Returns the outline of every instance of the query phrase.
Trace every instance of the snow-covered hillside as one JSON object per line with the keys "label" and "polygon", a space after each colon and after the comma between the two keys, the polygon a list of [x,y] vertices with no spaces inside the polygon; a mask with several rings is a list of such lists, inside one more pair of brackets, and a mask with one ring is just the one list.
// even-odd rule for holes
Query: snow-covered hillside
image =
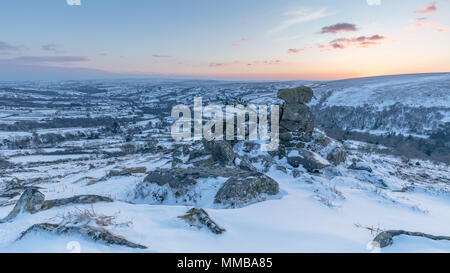
{"label": "snow-covered hillside", "polygon": [[[170,132],[172,106],[182,103],[192,107],[194,96],[202,96],[204,105],[211,102],[223,104],[282,104],[286,99],[276,96],[279,89],[306,85],[312,88],[315,98],[308,104],[316,117],[316,125],[332,125],[343,130],[398,130],[426,134],[444,122],[449,109],[449,74],[380,77],[330,82],[276,82],[254,83],[204,81],[138,80],[0,83],[0,252],[340,252],[450,252],[450,241],[403,234],[393,237],[393,241],[382,247],[376,236],[394,230],[449,236],[450,188],[450,173],[448,164],[413,158],[398,157],[390,154],[391,147],[347,139],[343,141],[330,138],[323,130],[311,128],[311,139],[299,141],[284,140],[276,151],[262,152],[257,141],[182,142],[172,139]],[[289,111],[310,111],[300,102]],[[379,128],[368,124],[375,116]],[[420,92],[426,86],[433,86],[429,91]],[[306,87],[297,92],[308,92]],[[287,133],[294,135],[296,128]]]}
{"label": "snow-covered hillside", "polygon": [[327,82],[322,85],[315,88],[315,92],[316,100],[312,103],[320,103],[325,106],[350,106],[355,107],[367,105],[375,106],[382,108],[400,103],[406,106],[423,107],[449,107],[448,102],[450,99],[450,73],[442,73],[440,74],[414,74],[361,78]]}
{"label": "snow-covered hillside", "polygon": [[449,125],[450,119],[450,73],[435,74],[401,75],[353,79],[320,83],[311,85],[315,91],[315,98],[312,102],[317,123],[326,128],[337,127],[348,130],[358,130],[378,134],[393,132],[405,135],[414,135],[427,136]]}

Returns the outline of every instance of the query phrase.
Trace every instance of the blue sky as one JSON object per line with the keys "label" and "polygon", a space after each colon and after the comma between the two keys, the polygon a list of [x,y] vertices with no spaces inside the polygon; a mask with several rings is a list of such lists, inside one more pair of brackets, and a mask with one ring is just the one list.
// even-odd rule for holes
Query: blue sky
{"label": "blue sky", "polygon": [[130,1],[108,0],[81,0],[81,5],[68,5],[66,0],[16,0],[0,2],[0,65],[4,67],[35,66],[37,71],[41,66],[94,69],[123,74],[133,74],[242,79],[329,79],[390,74],[450,71],[450,1],[396,0],[381,0],[379,5],[368,5],[378,0],[298,0],[294,1],[284,0],[228,0],[224,1],[198,0],[174,0]]}

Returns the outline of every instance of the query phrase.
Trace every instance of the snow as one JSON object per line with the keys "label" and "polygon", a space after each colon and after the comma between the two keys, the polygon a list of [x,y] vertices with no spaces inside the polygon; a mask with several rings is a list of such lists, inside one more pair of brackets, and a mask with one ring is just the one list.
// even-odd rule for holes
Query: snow
{"label": "snow", "polygon": [[299,152],[298,150],[291,150],[288,154],[289,157],[300,157],[304,158],[303,157]]}
{"label": "snow", "polygon": [[393,241],[393,245],[389,246],[382,250],[386,253],[404,252],[406,248],[410,252],[425,253],[446,253],[450,252],[450,241],[446,241],[444,240],[440,241],[432,240],[426,238],[409,236],[402,235],[394,237]]}
{"label": "snow", "polygon": [[[1,149],[1,156],[18,165],[5,170],[0,179],[2,192],[11,183],[22,182],[26,185],[36,185],[47,199],[65,198],[83,194],[95,194],[113,198],[114,202],[89,205],[70,205],[54,208],[31,215],[20,215],[11,222],[0,224],[0,252],[69,252],[73,250],[70,246],[80,247],[81,252],[366,252],[450,252],[450,242],[407,236],[395,236],[393,245],[378,251],[368,247],[376,234],[366,228],[399,229],[449,236],[450,188],[448,165],[420,160],[420,166],[403,164],[401,159],[367,151],[367,143],[348,140],[344,143],[349,159],[338,166],[330,166],[317,173],[309,173],[302,167],[290,168],[286,158],[270,157],[274,161],[266,162],[262,161],[269,156],[258,148],[245,152],[241,144],[234,145],[235,152],[242,158],[250,159],[254,167],[277,181],[280,187],[280,194],[238,209],[223,208],[213,203],[215,194],[227,179],[223,177],[200,179],[191,193],[199,198],[182,204],[174,195],[160,204],[149,198],[137,199],[135,195],[136,186],[144,180],[146,173],[108,177],[109,170],[138,167],[145,167],[148,172],[161,168],[172,168],[173,153],[142,151],[131,154],[110,155],[120,151],[125,142],[122,135],[103,135],[98,139],[77,139],[43,147],[13,150]],[[271,83],[232,83],[191,81],[187,82],[161,81],[164,86],[151,92],[138,93],[135,89],[146,90],[149,82],[131,80],[111,83],[95,82],[100,86],[106,85],[107,92],[90,96],[88,101],[97,107],[89,110],[93,117],[133,117],[138,116],[119,99],[109,100],[109,96],[125,95],[140,105],[152,108],[163,104],[165,95],[171,94],[171,102],[190,104],[194,95],[205,94],[204,105],[214,102],[215,96],[226,93],[239,94],[251,103],[262,104],[277,102],[276,91],[281,88],[297,86],[299,82]],[[322,83],[306,83],[318,90],[314,104],[328,91],[335,90],[324,103],[332,105],[378,105],[382,108],[398,101],[410,105],[443,107],[442,113],[445,117],[450,94],[445,86],[450,78],[449,74],[436,74],[359,79]],[[59,235],[32,233],[21,240],[17,240],[21,233],[34,224],[46,222],[59,223],[61,215],[81,209],[91,209],[100,214],[116,215],[119,222],[132,221],[131,226],[105,226],[108,230],[133,242],[148,246],[147,251],[102,244],[73,234]],[[156,138],[158,143],[152,146],[173,147],[182,143],[170,141],[169,130],[154,127],[144,129],[150,121],[162,123],[165,113],[158,113],[158,117],[148,114],[133,124],[124,125],[121,129],[138,129],[132,144],[142,145]],[[9,122],[23,120],[42,121],[54,115],[67,118],[86,117],[87,108],[81,107],[57,113],[44,107],[29,112],[18,109],[2,110],[0,116]],[[227,231],[217,236],[204,228],[193,227],[178,217],[194,206],[204,208],[215,222]],[[40,83],[59,94],[81,95],[76,91],[70,91],[70,83]],[[83,132],[100,129],[74,127],[70,124],[68,128],[38,129],[37,133]],[[326,148],[314,150],[315,159],[327,165],[326,155],[340,144],[333,140]],[[0,198],[0,218],[5,217],[14,206],[7,202],[19,200],[17,196],[11,199]],[[30,132],[0,132],[0,140],[33,136]],[[374,172],[347,169],[354,159],[362,166],[370,167]],[[199,162],[188,161],[188,154],[177,157],[183,161],[176,167],[185,168]],[[19,95],[39,102],[39,95],[25,92]],[[294,148],[288,156],[301,156]],[[150,191],[160,190],[159,186],[152,185]],[[73,154],[72,148],[79,148],[80,154]],[[205,155],[197,160],[210,159],[211,155]],[[294,172],[300,174],[295,179]],[[64,154],[65,149],[72,153]],[[47,154],[54,152],[62,155]]]}
{"label": "snow", "polygon": [[[450,73],[442,74],[407,75],[367,78],[337,81],[329,84],[340,88],[334,91],[331,96],[327,98],[326,105],[345,106],[364,106],[365,104],[382,108],[400,102],[405,105],[431,107],[448,107],[448,101],[450,101],[450,92],[448,92],[448,88],[444,88],[445,84],[450,80]],[[346,85],[347,81],[351,84]]]}
{"label": "snow", "polygon": [[324,165],[328,165],[330,164],[329,161],[320,156],[319,154],[312,152],[312,154],[315,160]]}
{"label": "snow", "polygon": [[[214,221],[227,230],[223,235],[215,235],[206,230],[192,227],[177,217],[184,214],[190,207],[171,204],[163,205],[134,204],[118,201],[111,203],[98,203],[91,206],[96,212],[109,215],[119,212],[120,219],[126,220],[131,219],[133,223],[131,227],[112,228],[110,231],[125,237],[131,241],[149,246],[149,252],[372,252],[366,247],[375,235],[357,225],[368,226],[372,225],[387,229],[419,230],[427,233],[444,235],[448,233],[450,204],[450,198],[415,192],[398,193],[397,203],[387,200],[376,191],[371,191],[364,188],[370,186],[345,176],[330,182],[346,198],[335,201],[339,205],[331,209],[311,197],[318,192],[330,197],[333,192],[325,190],[328,185],[321,186],[320,178],[309,177],[316,180],[313,184],[305,183],[307,176],[294,179],[289,175],[272,168],[267,174],[277,180],[284,194],[281,198],[253,204],[240,209],[206,209]],[[73,207],[67,206],[49,210],[33,215],[22,215],[13,222],[0,225],[0,251],[12,252],[31,251],[42,252],[70,252],[65,248],[68,242],[75,241],[80,244],[82,252],[134,252],[139,250],[104,245],[71,235],[58,236],[54,235],[28,235],[24,240],[14,241],[20,233],[34,223],[49,221],[55,216],[74,209]],[[49,183],[40,185],[48,199],[86,193],[108,194],[120,200],[120,193],[125,192],[142,179],[142,175],[129,177],[115,177],[103,182],[88,186],[73,182],[78,177],[66,177],[65,188]],[[450,243],[413,238],[404,238],[400,236],[395,239],[394,246],[381,250],[382,252],[439,251],[450,252]],[[206,194],[205,198],[197,204],[201,207],[209,207],[212,194]],[[213,190],[206,185],[213,182],[206,179],[201,182],[201,189],[207,192]],[[0,207],[0,217],[6,216],[13,206]],[[419,204],[426,212],[414,209],[411,204]],[[76,205],[77,209],[90,208],[90,205]],[[223,183],[224,179],[218,178],[215,183]],[[402,204],[401,199],[407,199],[410,203]]]}

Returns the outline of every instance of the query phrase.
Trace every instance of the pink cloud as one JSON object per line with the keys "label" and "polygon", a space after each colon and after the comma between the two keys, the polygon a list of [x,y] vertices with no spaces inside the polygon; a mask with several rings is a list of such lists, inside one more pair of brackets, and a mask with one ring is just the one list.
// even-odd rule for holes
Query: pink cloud
{"label": "pink cloud", "polygon": [[357,30],[356,25],[348,23],[336,23],[338,24],[323,27],[320,33],[324,34],[325,33],[331,33],[335,34],[339,32],[348,31],[355,31]]}
{"label": "pink cloud", "polygon": [[250,38],[243,38],[239,41],[243,42],[247,42],[251,40]]}
{"label": "pink cloud", "polygon": [[437,11],[436,2],[432,2],[434,3],[425,4],[427,5],[422,6],[422,9],[418,10],[415,11],[416,14],[423,14],[435,12]]}
{"label": "pink cloud", "polygon": [[408,29],[415,30],[428,27],[434,27],[438,25],[438,23],[436,22],[429,22],[427,23],[420,23],[414,24],[408,27],[410,28]]}
{"label": "pink cloud", "polygon": [[439,28],[441,29],[437,29],[436,32],[441,33],[445,32],[446,30],[443,28]]}
{"label": "pink cloud", "polygon": [[330,41],[328,45],[318,45],[318,49],[319,48],[323,51],[328,51],[332,49],[345,49],[353,46],[366,48],[373,45],[379,45],[380,43],[379,41],[386,39],[386,38],[387,37],[376,34],[377,35],[367,36],[362,36],[350,38],[340,38]]}
{"label": "pink cloud", "polygon": [[288,53],[295,54],[297,54],[305,51],[305,48],[298,48],[300,49],[290,48],[292,49],[288,49]]}

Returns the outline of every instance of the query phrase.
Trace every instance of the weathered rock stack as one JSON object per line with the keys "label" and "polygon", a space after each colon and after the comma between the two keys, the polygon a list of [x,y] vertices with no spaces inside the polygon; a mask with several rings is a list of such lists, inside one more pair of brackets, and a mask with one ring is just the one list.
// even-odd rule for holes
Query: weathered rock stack
{"label": "weathered rock stack", "polygon": [[313,92],[309,87],[302,86],[296,88],[279,90],[277,96],[285,102],[282,108],[280,120],[280,139],[281,143],[288,147],[293,146],[302,147],[301,142],[307,142],[311,141],[314,128],[314,117],[310,109],[306,104],[312,100]]}
{"label": "weathered rock stack", "polygon": [[295,88],[279,90],[277,97],[285,101],[283,102],[280,120],[280,136],[281,150],[284,150],[282,154],[287,156],[288,163],[295,168],[301,165],[308,171],[314,172],[324,168],[332,164],[337,165],[345,161],[346,157],[342,145],[326,136],[323,132],[314,129],[314,116],[307,104],[313,99],[313,91],[308,87],[303,86]]}

